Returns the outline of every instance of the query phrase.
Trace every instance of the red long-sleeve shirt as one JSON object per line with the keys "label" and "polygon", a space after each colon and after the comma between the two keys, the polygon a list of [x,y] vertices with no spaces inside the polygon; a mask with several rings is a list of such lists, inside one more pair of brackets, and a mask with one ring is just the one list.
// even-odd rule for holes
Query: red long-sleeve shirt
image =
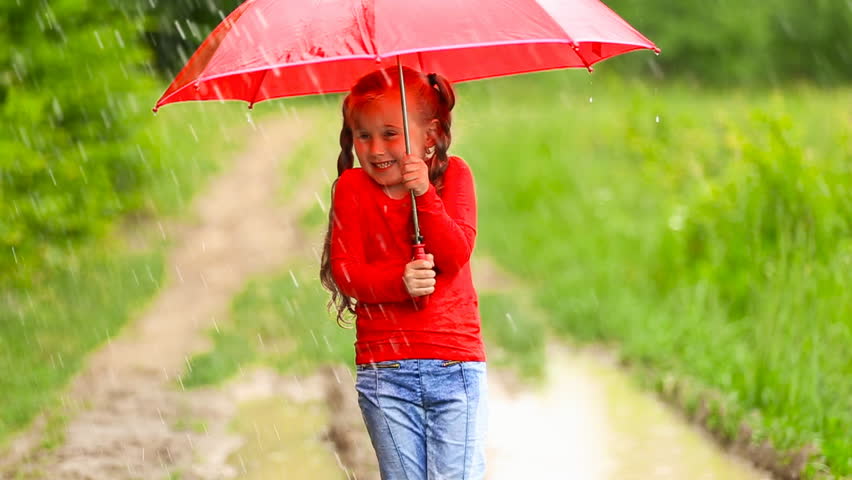
{"label": "red long-sleeve shirt", "polygon": [[435,256],[436,286],[428,301],[415,303],[408,293],[403,280],[404,267],[412,258],[413,225],[410,195],[400,199],[392,199],[360,168],[349,169],[338,178],[333,195],[334,220],[332,225],[330,258],[334,280],[342,292],[356,299],[356,364],[403,359],[438,359],[472,361],[485,361],[477,294],[473,285],[469,263],[476,235],[476,202],[473,177],[469,167],[460,157],[450,157],[440,194],[432,184],[427,192],[417,198],[418,217],[427,252]]}

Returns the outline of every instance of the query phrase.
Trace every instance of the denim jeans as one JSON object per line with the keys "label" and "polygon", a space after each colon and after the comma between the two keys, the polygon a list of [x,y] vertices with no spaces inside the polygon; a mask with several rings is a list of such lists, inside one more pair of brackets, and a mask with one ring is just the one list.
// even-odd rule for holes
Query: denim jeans
{"label": "denim jeans", "polygon": [[485,443],[487,412],[486,362],[464,362],[429,359],[400,360],[358,365],[356,385],[361,411],[375,451],[383,480],[482,480],[485,474]]}

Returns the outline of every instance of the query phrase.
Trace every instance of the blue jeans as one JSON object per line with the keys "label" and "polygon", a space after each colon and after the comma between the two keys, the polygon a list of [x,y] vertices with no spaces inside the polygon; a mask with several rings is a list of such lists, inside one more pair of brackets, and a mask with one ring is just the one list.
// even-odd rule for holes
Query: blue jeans
{"label": "blue jeans", "polygon": [[485,473],[485,443],[487,412],[486,362],[465,362],[428,359],[400,360],[358,365],[356,385],[361,411],[375,451],[383,480],[482,480]]}

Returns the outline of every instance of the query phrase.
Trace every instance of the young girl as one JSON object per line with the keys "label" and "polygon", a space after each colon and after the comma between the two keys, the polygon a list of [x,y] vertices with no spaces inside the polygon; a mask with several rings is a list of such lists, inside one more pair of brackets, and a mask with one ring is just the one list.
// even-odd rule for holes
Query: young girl
{"label": "young girl", "polygon": [[[337,180],[332,188],[332,203],[320,274],[324,286],[331,291],[339,324],[347,313],[356,314],[356,357],[358,402],[379,463],[382,480],[474,480],[484,478],[487,386],[485,356],[482,339],[477,295],[473,287],[469,262],[476,234],[476,203],[472,171],[460,157],[449,157],[451,114],[456,95],[447,80],[436,74],[426,75],[405,67],[403,75],[409,109],[411,155],[406,155],[397,69],[389,68],[361,77],[344,101]],[[419,221],[428,254],[426,259],[412,260],[413,221],[410,191],[414,191]],[[361,167],[354,168],[353,148]]]}

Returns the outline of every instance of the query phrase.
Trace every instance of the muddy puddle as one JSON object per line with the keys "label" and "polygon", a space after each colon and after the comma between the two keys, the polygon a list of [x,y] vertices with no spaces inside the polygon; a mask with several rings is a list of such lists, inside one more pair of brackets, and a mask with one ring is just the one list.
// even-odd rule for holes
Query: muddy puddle
{"label": "muddy puddle", "polygon": [[489,480],[504,480],[522,478],[558,478],[592,480],[671,479],[712,480],[770,480],[769,476],[757,471],[742,461],[722,451],[712,440],[652,396],[634,386],[628,377],[614,365],[596,356],[569,352],[566,348],[551,346],[548,350],[548,381],[540,389],[513,391],[496,375],[491,376],[489,385],[491,405],[489,419]]}
{"label": "muddy puddle", "polygon": [[280,396],[249,401],[241,405],[232,424],[233,431],[243,437],[245,442],[240,449],[231,455],[228,461],[238,473],[235,478],[242,480],[268,480],[285,478],[321,480],[344,480],[346,476],[336,458],[333,445],[322,437],[330,419],[326,406],[319,402],[297,404],[284,401]]}

